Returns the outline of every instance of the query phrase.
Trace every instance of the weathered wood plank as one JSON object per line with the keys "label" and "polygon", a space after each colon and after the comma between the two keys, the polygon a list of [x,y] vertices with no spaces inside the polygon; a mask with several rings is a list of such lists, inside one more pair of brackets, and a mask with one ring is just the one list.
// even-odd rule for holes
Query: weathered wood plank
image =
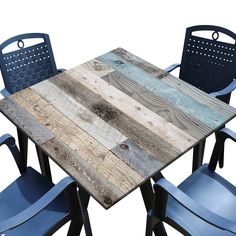
{"label": "weathered wood plank", "polygon": [[[70,96],[64,92],[56,86],[47,80],[30,87],[57,109],[90,135],[107,148],[111,149],[127,139],[125,136],[103,120],[97,116],[85,107]],[[107,137],[108,133],[112,138]]]}
{"label": "weathered wood plank", "polygon": [[84,187],[101,205],[107,209],[114,204],[123,197],[123,193],[118,189],[102,175],[93,169],[93,167],[87,162],[75,151],[66,145],[65,145],[63,141],[57,138],[54,138],[45,143],[41,146],[46,153],[60,166],[71,176],[78,182],[80,186]]}
{"label": "weathered wood plank", "polygon": [[89,89],[98,94],[105,100],[118,109],[134,119],[146,128],[150,130],[157,135],[162,137],[165,141],[173,146],[178,149],[182,152],[186,150],[190,146],[196,144],[196,139],[179,129],[175,126],[153,112],[114,87],[109,85],[98,77],[82,67],[79,66],[67,72],[67,73],[71,74],[77,81],[85,86]]}
{"label": "weathered wood plank", "polygon": [[49,79],[51,83],[55,84],[57,86],[63,91],[72,97],[77,101],[100,117],[106,122],[110,124],[122,133],[129,138],[134,140],[137,144],[150,152],[159,160],[163,163],[167,163],[177,156],[181,153],[174,147],[167,143],[162,137],[158,136],[151,131],[142,126],[142,125],[111,105],[97,94],[93,92],[80,83],[67,73],[63,73],[56,76],[57,78]]}
{"label": "weathered wood plank", "polygon": [[100,77],[104,76],[110,73],[114,72],[114,69],[107,65],[95,59],[91,60],[87,62],[82,64],[81,66],[95,74],[99,76]]}
{"label": "weathered wood plank", "polygon": [[47,128],[37,122],[37,121],[32,115],[19,105],[14,102],[11,98],[4,98],[6,99],[0,101],[0,109],[3,114],[9,119],[19,128],[25,132],[27,136],[28,136],[37,144],[41,144],[49,140],[54,137],[55,137]]}
{"label": "weathered wood plank", "polygon": [[185,113],[181,110],[168,103],[162,98],[157,96],[134,81],[128,79],[121,74],[119,72],[115,71],[101,78],[110,84],[134,99],[169,122],[173,124],[180,129],[197,139],[201,139],[210,132],[211,132],[211,128],[206,125],[200,121],[192,117]]}
{"label": "weathered wood plank", "polygon": [[146,179],[153,175],[156,171],[161,169],[164,165],[159,161],[151,154],[147,152],[142,149],[135,143],[131,140],[127,140],[122,143],[118,145],[110,151],[114,153],[123,160],[130,166],[134,169],[142,176]]}
{"label": "weathered wood plank", "polygon": [[197,101],[201,101],[202,103],[206,104],[213,109],[227,117],[229,117],[235,114],[235,109],[231,107],[226,105],[218,99],[213,99],[210,97],[204,92],[198,89],[197,89],[184,81],[177,78],[146,61],[136,56],[121,48],[118,48],[112,51],[112,52],[123,58],[130,63],[141,68],[145,71],[149,73],[158,79],[162,79],[162,83],[163,82],[175,88],[185,94],[186,94],[191,97],[195,100]]}
{"label": "weathered wood plank", "polygon": [[138,83],[158,96],[162,97],[168,102],[182,110],[186,113],[201,121],[214,129],[220,126],[225,121],[226,117],[200,101],[196,100],[184,93],[162,82],[162,80],[158,80],[153,76],[142,69],[128,62],[121,57],[113,53],[108,53],[96,58],[99,60],[115,69],[127,77],[128,79],[136,81]]}
{"label": "weathered wood plank", "polygon": [[[81,129],[73,122],[61,113],[54,107],[43,99],[37,93],[30,89],[26,89],[20,93],[13,95],[15,101],[19,103],[37,119],[40,123],[44,125],[68,147],[75,151],[94,171],[100,174],[112,184],[114,185],[117,190],[123,195],[137,187],[145,179],[106,148]],[[29,106],[30,98],[36,101]],[[64,165],[75,165],[71,162],[69,163],[64,163]],[[78,163],[81,161],[78,158]],[[63,163],[60,164],[63,168]],[[93,176],[93,173],[88,174]]]}

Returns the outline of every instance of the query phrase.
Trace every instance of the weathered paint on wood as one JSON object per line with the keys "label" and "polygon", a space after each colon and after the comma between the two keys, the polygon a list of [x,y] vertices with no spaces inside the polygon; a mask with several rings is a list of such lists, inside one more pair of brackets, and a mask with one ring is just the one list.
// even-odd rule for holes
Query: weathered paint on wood
{"label": "weathered paint on wood", "polygon": [[56,79],[49,79],[49,81],[57,86],[64,92],[72,97],[78,102],[90,110],[105,121],[114,127],[130,139],[134,140],[137,143],[149,151],[155,156],[163,163],[167,163],[175,157],[181,154],[179,152],[175,147],[170,145],[161,137],[155,134],[150,130],[145,128],[138,122],[134,120],[126,114],[117,109],[108,102],[101,98],[98,94],[94,93],[76,80],[71,76],[65,73],[58,75]]}
{"label": "weathered paint on wood", "polygon": [[121,111],[129,116],[133,119],[137,121],[145,127],[153,132],[158,136],[162,137],[168,143],[176,147],[181,152],[191,145],[196,143],[195,139],[161,117],[154,113],[119,90],[110,85],[98,77],[82,67],[79,66],[67,72],[69,74],[79,82],[95,93],[99,94],[102,98]]}
{"label": "weathered paint on wood", "polygon": [[118,48],[112,51],[112,52],[117,55],[121,57],[130,63],[142,69],[158,79],[160,79],[165,83],[170,86],[175,88],[185,94],[186,94],[191,97],[196,101],[200,101],[208,106],[212,109],[218,112],[227,117],[235,114],[235,109],[229,106],[225,106],[223,102],[218,99],[213,99],[207,94],[201,90],[197,89],[191,85],[186,82],[175,77],[161,69],[146,61],[136,56],[121,48]]}
{"label": "weathered paint on wood", "polygon": [[218,127],[225,120],[225,116],[218,112],[212,109],[208,106],[201,102],[193,99],[192,97],[187,95],[176,89],[162,82],[162,80],[158,80],[153,76],[148,73],[142,69],[128,62],[121,57],[113,53],[108,53],[96,58],[104,63],[109,65],[124,75],[128,78],[137,82],[142,86],[154,93],[154,94],[163,98],[168,102],[182,110],[188,114],[205,123],[212,128]]}
{"label": "weathered paint on wood", "polygon": [[111,150],[114,153],[123,160],[132,168],[136,170],[142,176],[146,178],[146,179],[150,177],[150,173],[152,173],[152,175],[157,171],[155,170],[160,170],[164,165],[152,155],[153,154],[148,153],[142,149],[135,143],[131,140],[126,140]]}
{"label": "weathered paint on wood", "polygon": [[[46,80],[41,83],[30,87],[35,91],[47,101],[54,106],[57,110],[61,112],[79,126],[86,132],[107,148],[111,149],[127,139],[124,135],[115,129],[110,125],[97,116],[70,96],[53,84]],[[112,139],[107,138],[107,133],[113,137]]]}
{"label": "weathered paint on wood", "polygon": [[1,112],[5,114],[9,119],[13,121],[16,126],[25,132],[27,136],[31,139],[37,144],[41,144],[49,140],[55,136],[44,126],[38,123],[36,119],[28,112],[26,110],[16,103],[10,98],[4,98],[6,99],[0,101],[0,108]]}

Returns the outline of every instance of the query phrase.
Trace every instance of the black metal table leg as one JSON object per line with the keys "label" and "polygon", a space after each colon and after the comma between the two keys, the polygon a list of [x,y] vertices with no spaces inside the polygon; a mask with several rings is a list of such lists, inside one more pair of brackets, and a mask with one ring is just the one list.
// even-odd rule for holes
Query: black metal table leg
{"label": "black metal table leg", "polygon": [[[148,212],[152,209],[153,205],[154,194],[151,182],[152,181],[148,180],[141,186],[140,187],[140,188],[144,202],[146,209],[147,213]],[[154,228],[154,234],[157,236],[167,236],[167,234],[165,230],[164,226],[162,222],[159,222]]]}
{"label": "black metal table leg", "polygon": [[[82,231],[82,226],[84,225],[86,236],[92,236],[92,231],[91,229],[89,217],[87,209],[88,207],[90,196],[83,188],[79,188],[79,189],[78,193],[81,201],[82,211],[79,216],[78,220],[71,221],[71,222],[68,235],[80,235],[81,229]],[[83,219],[81,222],[81,218]]]}
{"label": "black metal table leg", "polygon": [[40,167],[42,175],[46,177],[51,181],[52,181],[51,171],[50,168],[48,156],[37,146],[36,147],[36,148],[38,156]]}
{"label": "black metal table leg", "polygon": [[28,139],[26,135],[19,129],[17,127],[17,133],[18,137],[19,147],[21,154],[24,159],[25,163],[25,168],[27,165],[27,159],[28,143]]}
{"label": "black metal table leg", "polygon": [[201,166],[203,161],[203,157],[204,153],[205,145],[206,140],[203,140],[203,141],[199,143],[199,144],[194,147],[193,152],[193,161],[192,172],[193,172]]}

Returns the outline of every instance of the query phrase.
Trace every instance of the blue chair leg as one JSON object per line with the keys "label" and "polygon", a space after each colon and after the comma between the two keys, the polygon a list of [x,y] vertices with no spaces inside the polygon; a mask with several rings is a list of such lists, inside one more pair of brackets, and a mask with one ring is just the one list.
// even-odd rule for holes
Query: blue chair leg
{"label": "blue chair leg", "polygon": [[204,152],[205,148],[205,144],[206,140],[203,140],[203,141],[199,143],[199,144],[194,147],[193,152],[193,161],[192,172],[193,172],[201,166],[203,161]]}
{"label": "blue chair leg", "polygon": [[[140,187],[140,188],[144,202],[146,209],[146,210],[148,213],[149,216],[149,212],[152,208],[154,196],[152,185],[150,180],[148,180],[141,186]],[[151,236],[150,232],[154,231],[154,234],[157,236],[167,236],[167,235],[166,231],[162,222],[158,222],[154,227],[153,229],[152,227],[153,223],[153,219],[152,218],[148,216],[147,218],[147,222],[148,226],[147,228],[151,228],[149,234],[147,234]],[[158,178],[158,174],[155,178],[154,176],[155,179]],[[149,225],[151,222],[151,226]],[[152,219],[149,219],[150,218]]]}
{"label": "blue chair leg", "polygon": [[51,171],[50,168],[48,156],[37,146],[36,145],[36,149],[39,161],[41,171],[42,175],[46,177],[51,181],[52,181]]}
{"label": "blue chair leg", "polygon": [[17,129],[17,133],[18,137],[19,147],[21,154],[24,160],[25,166],[26,168],[27,164],[27,159],[28,143],[28,139],[26,135],[18,128]]}

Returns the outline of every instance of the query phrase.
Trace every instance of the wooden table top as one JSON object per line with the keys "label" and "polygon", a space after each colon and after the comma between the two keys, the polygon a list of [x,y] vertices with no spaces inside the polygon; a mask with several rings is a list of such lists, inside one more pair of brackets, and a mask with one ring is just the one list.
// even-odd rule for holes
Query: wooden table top
{"label": "wooden table top", "polygon": [[5,115],[60,166],[81,185],[105,208],[109,208],[156,173],[208,136],[236,115],[236,110],[231,107],[167,73],[153,65],[120,48],[119,48],[72,69],[14,94],[0,101],[0,110]]}

